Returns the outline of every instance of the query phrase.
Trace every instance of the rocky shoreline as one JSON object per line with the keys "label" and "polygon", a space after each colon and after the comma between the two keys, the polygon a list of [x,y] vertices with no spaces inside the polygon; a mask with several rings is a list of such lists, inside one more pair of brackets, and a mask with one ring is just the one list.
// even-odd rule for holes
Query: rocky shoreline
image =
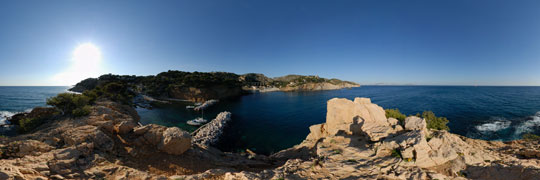
{"label": "rocky shoreline", "polygon": [[402,122],[395,119],[386,117],[383,109],[366,98],[357,98],[353,101],[335,98],[328,101],[326,123],[310,126],[310,133],[302,143],[293,147],[268,156],[258,155],[251,153],[243,154],[223,152],[211,146],[218,138],[222,128],[230,121],[230,113],[223,112],[208,125],[191,135],[177,127],[167,127],[151,124],[143,126],[138,125],[139,116],[132,107],[109,101],[99,101],[92,107],[90,115],[78,118],[60,117],[50,120],[31,133],[12,137],[0,137],[0,179],[262,179],[538,179],[540,172],[540,154],[538,141],[519,140],[508,142],[488,141],[472,139],[450,133],[446,131],[427,129],[425,119],[414,117],[408,117]]}
{"label": "rocky shoreline", "polygon": [[228,112],[225,111],[218,114],[217,117],[208,123],[202,126],[196,130],[192,133],[190,134],[194,137],[193,138],[192,142],[198,144],[202,146],[212,146],[219,141],[220,136],[223,134],[223,130],[231,120],[232,113]]}

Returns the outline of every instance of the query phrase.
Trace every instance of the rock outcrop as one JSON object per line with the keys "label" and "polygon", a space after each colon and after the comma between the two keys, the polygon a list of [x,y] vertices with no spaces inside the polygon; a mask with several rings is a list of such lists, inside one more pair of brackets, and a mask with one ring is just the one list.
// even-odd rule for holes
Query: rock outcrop
{"label": "rock outcrop", "polygon": [[168,128],[164,130],[163,134],[161,139],[162,139],[158,146],[158,149],[169,154],[175,155],[179,155],[184,153],[186,151],[191,147],[191,138],[190,134],[184,131],[183,131],[176,127],[171,127],[173,128]]}
{"label": "rock outcrop", "polygon": [[203,146],[208,146],[215,145],[218,141],[220,137],[223,133],[224,128],[231,120],[231,113],[226,111],[218,114],[217,117],[208,123],[202,126],[194,132],[193,133],[192,132],[193,136],[192,142]]}
{"label": "rock outcrop", "polygon": [[249,155],[233,153],[224,153],[212,147],[212,143],[219,137],[220,129],[230,121],[230,113],[226,112],[222,113],[207,126],[194,133],[193,138],[186,132],[176,127],[166,127],[153,124],[138,126],[138,115],[131,108],[111,102],[99,102],[93,107],[90,116],[74,119],[67,117],[48,122],[33,133],[9,138],[0,136],[0,179],[218,179],[235,180],[268,179],[466,179],[518,179],[533,180],[540,178],[539,140],[522,140],[503,142],[476,140],[453,134],[443,130],[429,130],[424,119],[416,117],[408,117],[402,123],[396,119],[386,117],[383,109],[366,98],[357,98],[353,101],[335,98],[328,101],[327,122],[311,126],[309,134],[302,143],[267,157],[248,151]]}
{"label": "rock outcrop", "polygon": [[381,107],[371,103],[369,99],[363,98],[357,98],[353,101],[335,98],[328,101],[328,109],[326,123],[310,126],[310,133],[302,143],[292,148],[281,151],[271,156],[274,160],[285,161],[283,165],[276,168],[257,172],[229,172],[225,174],[224,179],[442,179],[538,179],[540,172],[540,161],[534,152],[520,150],[519,146],[524,148],[523,142],[517,141],[510,143],[494,142],[471,139],[444,131],[428,130],[424,119],[416,117],[408,117],[402,124],[395,118],[386,118]]}
{"label": "rock outcrop", "polygon": [[[215,148],[201,147],[197,144],[192,144],[191,134],[176,127],[166,127],[153,124],[138,126],[139,117],[131,107],[108,101],[100,101],[93,106],[89,116],[77,118],[65,117],[49,121],[39,127],[37,131],[32,133],[13,137],[0,137],[0,179],[166,179],[170,176],[195,174],[218,168],[259,167],[270,166],[265,162],[251,160],[241,155],[221,152]],[[224,117],[231,117],[225,113]],[[209,175],[206,177],[213,177],[216,175]]]}
{"label": "rock outcrop", "polygon": [[394,131],[385,115],[385,112],[383,108],[375,104],[371,103],[370,99],[364,98],[357,98],[353,101],[341,98],[336,98],[329,101],[327,106],[327,123],[310,127],[310,130],[312,130],[313,136],[308,136],[308,138],[319,138],[323,135],[338,135],[341,133],[348,135],[367,135],[371,141],[377,141],[387,136]]}

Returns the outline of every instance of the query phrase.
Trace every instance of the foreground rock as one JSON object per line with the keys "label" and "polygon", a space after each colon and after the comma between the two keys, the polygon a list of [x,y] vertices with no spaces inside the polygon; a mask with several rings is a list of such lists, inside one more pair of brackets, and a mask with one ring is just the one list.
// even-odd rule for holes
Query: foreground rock
{"label": "foreground rock", "polygon": [[416,117],[407,117],[404,122],[386,117],[383,109],[366,98],[357,98],[353,101],[338,98],[328,101],[327,119],[325,123],[311,126],[309,136],[300,144],[267,157],[255,154],[249,150],[249,155],[222,152],[211,146],[219,136],[220,130],[230,119],[230,113],[224,112],[205,127],[194,133],[193,138],[186,132],[174,127],[170,128],[153,124],[142,126],[137,125],[138,117],[132,108],[109,102],[100,102],[94,107],[90,116],[76,119],[62,118],[41,126],[37,132],[10,138],[0,137],[0,179],[225,179],[229,180],[248,179],[483,179],[539,179],[540,175],[539,145],[538,140],[502,142],[495,142],[471,139],[444,131],[429,130],[424,119]]}
{"label": "foreground rock", "polygon": [[[527,148],[523,141],[514,141],[510,143],[494,142],[471,139],[444,131],[435,131],[426,129],[426,120],[416,117],[408,117],[402,125],[395,119],[386,117],[381,107],[371,103],[369,99],[363,98],[357,98],[353,101],[345,99],[333,99],[328,102],[327,123],[310,126],[310,133],[304,141],[300,144],[272,155],[272,159],[286,161],[283,165],[276,168],[257,172],[230,172],[225,174],[224,179],[441,179],[540,179],[540,162],[536,152],[524,151],[519,148]],[[536,145],[528,149],[538,148],[538,142],[528,142]]]}
{"label": "foreground rock", "polygon": [[166,179],[170,176],[195,174],[218,168],[225,169],[245,170],[251,167],[268,167],[267,163],[259,161],[251,160],[241,155],[221,152],[215,148],[201,147],[197,144],[191,144],[192,139],[190,134],[176,127],[166,127],[153,124],[138,126],[139,117],[133,108],[108,101],[102,101],[93,106],[89,117],[74,118],[64,117],[50,121],[39,127],[37,131],[31,134],[21,135],[9,138],[0,136],[0,179]]}
{"label": "foreground rock", "polygon": [[223,133],[224,128],[231,120],[231,113],[226,111],[219,114],[218,114],[216,118],[208,123],[202,126],[194,132],[191,134],[193,134],[193,138],[192,142],[203,146],[208,146],[215,145],[218,141],[220,137]]}

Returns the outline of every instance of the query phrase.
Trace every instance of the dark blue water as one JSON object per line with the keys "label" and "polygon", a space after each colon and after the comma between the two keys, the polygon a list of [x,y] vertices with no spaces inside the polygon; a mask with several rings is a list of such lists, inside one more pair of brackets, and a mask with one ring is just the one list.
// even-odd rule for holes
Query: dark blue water
{"label": "dark blue water", "polygon": [[[398,108],[406,114],[414,114],[426,110],[430,110],[441,116],[447,117],[450,121],[449,126],[452,132],[470,137],[494,140],[508,140],[518,138],[524,133],[540,133],[540,94],[540,87],[466,87],[444,86],[365,86],[358,88],[330,91],[306,92],[277,92],[254,94],[240,97],[235,99],[223,101],[205,111],[204,117],[211,120],[221,111],[230,111],[234,114],[231,126],[227,130],[224,138],[219,147],[226,151],[239,151],[248,148],[259,153],[271,153],[290,147],[301,142],[309,132],[308,127],[325,121],[326,111],[326,100],[337,97],[353,99],[355,97],[369,97],[374,102],[385,108]],[[47,98],[66,91],[67,87],[0,87],[0,124],[4,121],[3,116],[10,115],[14,113],[26,111],[36,106],[44,106]],[[183,102],[167,105],[161,105],[151,110],[143,109],[138,109],[143,124],[154,123],[169,126],[177,126],[190,131],[196,128],[185,124],[186,121],[202,115],[184,108],[189,102]]]}
{"label": "dark blue water", "polygon": [[55,96],[59,93],[67,91],[68,87],[64,86],[52,86],[44,87],[46,86],[34,87],[18,87],[4,86],[0,86],[0,125],[5,123],[6,116],[10,116],[16,113],[21,112],[28,111],[37,106],[45,106],[46,98],[50,97]]}
{"label": "dark blue water", "polygon": [[[356,97],[369,97],[375,103],[385,108],[399,108],[404,114],[414,114],[427,110],[433,111],[436,115],[447,117],[450,121],[449,125],[451,132],[470,137],[492,140],[509,140],[518,138],[524,133],[540,133],[540,112],[540,87],[485,87],[427,86],[365,86],[358,88],[330,91],[306,92],[277,92],[253,94],[230,100],[221,102],[216,106],[212,107],[205,112],[205,117],[212,120],[218,112],[226,110],[233,113],[232,125],[227,131],[223,142],[219,145],[221,149],[228,151],[239,151],[248,148],[259,153],[271,153],[290,147],[301,142],[309,134],[308,126],[325,122],[327,100],[336,97],[352,99]],[[174,105],[169,105],[150,110],[138,109],[144,123],[156,123],[171,126],[177,126],[189,130],[196,129],[184,123],[189,120],[201,115],[184,108],[188,103]]]}

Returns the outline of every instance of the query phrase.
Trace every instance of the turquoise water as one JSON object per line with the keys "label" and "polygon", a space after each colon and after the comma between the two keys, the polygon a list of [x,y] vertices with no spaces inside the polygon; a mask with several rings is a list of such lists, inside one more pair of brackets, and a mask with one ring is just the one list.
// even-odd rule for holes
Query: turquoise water
{"label": "turquoise water", "polygon": [[[405,114],[415,114],[424,110],[431,110],[439,116],[446,116],[450,121],[449,125],[451,132],[470,137],[492,140],[509,140],[519,138],[524,132],[540,133],[540,107],[540,87],[487,87],[455,86],[364,86],[357,88],[329,91],[305,92],[276,92],[253,94],[230,100],[222,101],[205,112],[205,118],[212,119],[218,113],[225,110],[233,113],[233,120],[231,125],[227,130],[219,148],[226,151],[239,151],[248,148],[257,152],[267,154],[287,148],[299,143],[309,134],[308,126],[325,122],[327,100],[336,97],[352,99],[356,97],[367,97],[384,108],[398,108]],[[174,105],[165,105],[152,110],[138,109],[144,123],[156,123],[171,126],[177,126],[189,130],[196,129],[184,123],[188,120],[201,115],[184,107],[190,103],[183,103]]]}
{"label": "turquoise water", "polygon": [[69,87],[65,86],[46,86],[48,87],[40,86],[36,87],[24,86],[0,86],[0,124],[4,124],[6,117],[11,116],[16,113],[21,112],[28,111],[37,106],[45,106],[46,98],[50,97],[55,96],[59,93],[66,92]]}

